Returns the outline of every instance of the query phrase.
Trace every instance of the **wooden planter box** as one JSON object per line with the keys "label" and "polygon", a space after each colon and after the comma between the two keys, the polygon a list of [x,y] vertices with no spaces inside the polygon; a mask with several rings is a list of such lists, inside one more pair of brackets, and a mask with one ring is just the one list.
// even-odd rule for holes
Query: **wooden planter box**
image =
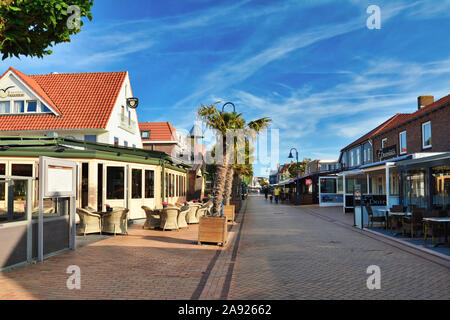
{"label": "wooden planter box", "polygon": [[234,223],[235,217],[235,206],[233,205],[224,205],[223,208],[223,216],[227,218],[225,219],[228,221],[233,221]]}
{"label": "wooden planter box", "polygon": [[215,243],[219,244],[223,246],[227,243],[227,222],[225,217],[201,217],[199,224],[198,245],[205,242],[211,243]]}
{"label": "wooden planter box", "polygon": [[240,211],[241,205],[241,201],[231,201],[231,204],[235,206],[235,213],[241,212]]}

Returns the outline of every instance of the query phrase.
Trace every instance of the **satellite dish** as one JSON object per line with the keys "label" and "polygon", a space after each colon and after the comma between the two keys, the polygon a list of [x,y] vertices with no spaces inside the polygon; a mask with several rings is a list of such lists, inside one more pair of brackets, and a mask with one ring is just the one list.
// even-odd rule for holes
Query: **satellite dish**
{"label": "satellite dish", "polygon": [[139,102],[138,98],[128,98],[127,101],[127,105],[129,108],[136,109],[138,106]]}

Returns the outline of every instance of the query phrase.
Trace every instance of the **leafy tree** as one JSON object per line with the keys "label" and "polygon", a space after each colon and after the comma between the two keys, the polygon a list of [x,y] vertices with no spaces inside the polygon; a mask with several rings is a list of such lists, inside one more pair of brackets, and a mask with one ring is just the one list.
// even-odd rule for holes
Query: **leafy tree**
{"label": "leafy tree", "polygon": [[93,0],[0,0],[0,51],[3,55],[3,60],[9,57],[19,57],[20,55],[43,58],[44,55],[48,55],[52,53],[48,48],[56,44],[64,42],[70,42],[70,36],[79,32],[83,24],[82,17],[86,17],[92,21],[92,16],[90,11],[93,4]]}
{"label": "leafy tree", "polygon": [[[299,174],[300,176],[304,175],[306,171],[306,167],[308,163],[312,161],[310,158],[305,158],[301,161],[299,161]],[[291,163],[289,167],[288,166],[288,171],[290,175],[291,178],[295,178],[297,175],[297,166],[295,161],[291,161]]]}

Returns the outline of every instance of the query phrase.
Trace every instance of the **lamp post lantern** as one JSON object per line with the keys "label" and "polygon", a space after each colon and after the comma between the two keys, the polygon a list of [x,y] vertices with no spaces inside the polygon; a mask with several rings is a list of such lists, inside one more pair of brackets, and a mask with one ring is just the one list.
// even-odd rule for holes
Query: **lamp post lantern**
{"label": "lamp post lantern", "polygon": [[297,197],[296,201],[296,205],[299,205],[300,203],[300,198],[299,181],[299,169],[298,156],[298,152],[296,148],[291,148],[288,158],[291,159],[293,159],[292,150],[295,150],[296,154],[297,175],[296,180],[296,193]]}

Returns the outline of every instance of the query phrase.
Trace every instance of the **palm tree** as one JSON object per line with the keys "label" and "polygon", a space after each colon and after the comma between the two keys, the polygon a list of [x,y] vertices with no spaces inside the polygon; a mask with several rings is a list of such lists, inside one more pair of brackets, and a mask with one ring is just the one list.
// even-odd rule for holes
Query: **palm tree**
{"label": "palm tree", "polygon": [[[221,138],[222,153],[222,160],[219,164],[217,162],[216,179],[213,192],[214,200],[213,212],[217,215],[220,211],[222,200],[225,200],[225,204],[229,204],[231,199],[233,173],[232,164],[228,162],[230,154],[227,153],[228,148],[226,136],[228,130],[233,130],[244,129],[247,134],[252,135],[258,132],[263,128],[268,127],[271,118],[263,118],[249,122],[246,126],[246,122],[242,117],[242,115],[235,112],[221,112],[216,109],[214,105],[207,106],[202,105],[198,112],[199,117],[205,122],[207,126],[216,131],[219,139]],[[233,152],[235,149],[233,145]]]}

